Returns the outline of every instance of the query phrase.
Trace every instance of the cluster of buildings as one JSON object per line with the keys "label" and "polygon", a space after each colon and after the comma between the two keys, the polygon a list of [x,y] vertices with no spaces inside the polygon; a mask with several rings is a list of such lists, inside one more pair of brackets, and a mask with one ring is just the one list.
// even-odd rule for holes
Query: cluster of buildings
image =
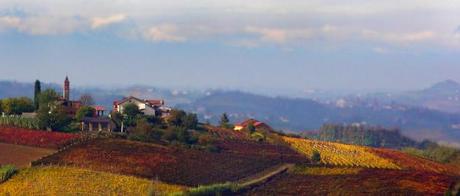
{"label": "cluster of buildings", "polygon": [[[164,99],[141,99],[133,96],[129,96],[122,99],[114,101],[111,110],[115,112],[119,112],[120,114],[124,114],[125,107],[132,104],[136,105],[142,114],[149,116],[154,116],[164,118],[170,114],[171,108],[165,105]],[[94,105],[93,104],[94,112],[93,116],[83,118],[80,125],[81,131],[114,131],[115,126],[109,115],[105,115],[106,110],[104,106]],[[68,115],[74,117],[79,109],[83,106],[80,100],[70,100],[70,82],[67,76],[64,82],[63,91],[63,95],[59,97],[58,102],[64,109]],[[263,122],[253,119],[249,119],[235,125],[234,130],[239,131],[244,130],[250,123],[257,129],[273,130],[270,126]]]}
{"label": "cluster of buildings", "polygon": [[[127,105],[132,104],[136,105],[139,109],[144,115],[165,117],[169,115],[171,108],[166,106],[164,100],[158,99],[142,99],[131,96],[123,99],[114,101],[112,111],[118,112],[122,114],[124,113],[124,109]],[[92,117],[86,117],[82,119],[80,127],[82,131],[112,131],[116,127],[109,116],[105,115],[105,107],[103,106],[94,105],[93,107],[95,111]],[[75,116],[77,112],[83,105],[80,100],[70,100],[70,82],[67,76],[64,82],[63,91],[63,95],[59,97],[58,102],[64,109],[66,113],[70,116]]]}

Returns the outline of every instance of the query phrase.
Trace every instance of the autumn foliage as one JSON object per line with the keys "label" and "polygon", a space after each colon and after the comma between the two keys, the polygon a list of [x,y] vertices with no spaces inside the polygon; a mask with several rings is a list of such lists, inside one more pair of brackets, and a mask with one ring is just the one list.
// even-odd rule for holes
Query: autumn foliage
{"label": "autumn foliage", "polygon": [[171,185],[159,182],[153,182],[149,180],[133,177],[106,173],[67,167],[36,167],[22,170],[11,179],[0,185],[0,195],[70,195],[103,195],[166,195],[170,193],[181,192],[185,188],[181,186]]}
{"label": "autumn foliage", "polygon": [[80,136],[77,134],[65,133],[44,131],[36,130],[32,130],[20,128],[0,127],[0,142],[14,144],[45,148],[50,148],[57,149],[69,144],[74,140],[78,139]]}
{"label": "autumn foliage", "polygon": [[262,152],[257,154],[251,153],[245,153],[240,150],[225,150],[219,153],[212,153],[202,150],[196,150],[163,146],[155,144],[150,144],[123,140],[107,139],[102,140],[94,140],[83,144],[79,144],[46,158],[40,162],[44,164],[70,165],[95,170],[142,177],[152,179],[157,179],[169,183],[193,186],[205,184],[223,183],[229,181],[235,181],[262,171],[284,162],[288,157],[284,159],[274,155]]}
{"label": "autumn foliage", "polygon": [[361,146],[350,145],[330,142],[317,141],[298,138],[284,137],[284,140],[290,144],[293,148],[304,154],[308,157],[312,156],[315,150],[319,152],[321,156],[321,162],[326,165],[347,166],[352,166],[370,168],[399,169],[401,168],[390,160],[380,157],[371,152],[369,148]]}

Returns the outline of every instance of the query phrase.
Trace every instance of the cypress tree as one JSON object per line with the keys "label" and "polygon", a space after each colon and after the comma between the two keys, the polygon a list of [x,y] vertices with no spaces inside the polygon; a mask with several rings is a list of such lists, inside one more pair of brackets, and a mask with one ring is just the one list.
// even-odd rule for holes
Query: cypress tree
{"label": "cypress tree", "polygon": [[36,112],[39,108],[39,96],[41,92],[41,82],[38,80],[35,81],[34,90],[34,104],[35,110]]}

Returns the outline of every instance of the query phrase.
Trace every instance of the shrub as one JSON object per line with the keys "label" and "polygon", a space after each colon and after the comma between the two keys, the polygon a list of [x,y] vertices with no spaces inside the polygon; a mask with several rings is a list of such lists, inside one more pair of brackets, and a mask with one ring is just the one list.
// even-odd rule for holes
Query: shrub
{"label": "shrub", "polygon": [[11,165],[6,165],[0,168],[0,183],[4,182],[10,178],[17,172],[17,168],[15,166]]}
{"label": "shrub", "polygon": [[320,163],[321,161],[321,156],[319,152],[320,151],[314,150],[312,154],[311,159],[313,163]]}
{"label": "shrub", "polygon": [[458,153],[459,155],[460,151],[456,149],[448,147],[436,145],[431,145],[431,146],[424,148],[426,149],[419,149],[410,147],[404,148],[403,147],[402,151],[408,154],[429,159],[435,161],[443,163],[447,163],[455,158]]}
{"label": "shrub", "polygon": [[218,147],[218,146],[210,144],[209,144],[205,146],[205,149],[209,152],[215,153],[219,153],[221,150],[222,149]]}

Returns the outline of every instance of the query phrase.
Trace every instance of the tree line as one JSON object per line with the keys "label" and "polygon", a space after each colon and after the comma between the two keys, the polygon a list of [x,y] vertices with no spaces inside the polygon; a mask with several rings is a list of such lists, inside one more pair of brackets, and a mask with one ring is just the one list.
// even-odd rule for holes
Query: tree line
{"label": "tree line", "polygon": [[307,137],[311,137],[317,139],[325,141],[329,141],[345,143],[368,146],[375,147],[400,148],[411,146],[415,146],[417,142],[401,134],[399,129],[395,128],[391,129],[377,126],[359,125],[328,124],[325,124],[320,128],[318,133],[308,134]]}

